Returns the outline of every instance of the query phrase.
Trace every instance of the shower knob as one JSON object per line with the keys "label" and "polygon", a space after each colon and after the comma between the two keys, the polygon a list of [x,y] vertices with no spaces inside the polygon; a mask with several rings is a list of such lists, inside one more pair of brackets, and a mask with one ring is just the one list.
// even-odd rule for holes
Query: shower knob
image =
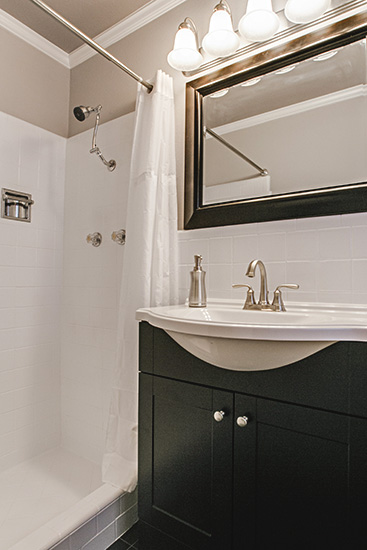
{"label": "shower knob", "polygon": [[248,417],[244,416],[239,416],[236,421],[237,425],[241,428],[243,428],[247,426],[249,420]]}
{"label": "shower knob", "polygon": [[95,247],[99,247],[101,245],[102,239],[102,235],[98,232],[96,232],[92,234],[89,234],[86,238],[87,243],[91,244]]}
{"label": "shower knob", "polygon": [[222,411],[216,411],[213,416],[216,422],[221,422],[223,419],[225,415],[225,412],[221,410]]}
{"label": "shower knob", "polygon": [[124,245],[126,241],[126,231],[123,229],[122,229],[118,231],[114,231],[111,235],[111,239],[115,242],[120,245]]}

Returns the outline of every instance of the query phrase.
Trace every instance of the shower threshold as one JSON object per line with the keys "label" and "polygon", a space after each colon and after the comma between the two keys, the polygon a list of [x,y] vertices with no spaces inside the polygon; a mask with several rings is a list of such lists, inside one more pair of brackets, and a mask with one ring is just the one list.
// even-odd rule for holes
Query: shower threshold
{"label": "shower threshold", "polygon": [[[105,548],[125,531],[136,521],[136,495],[122,494],[121,490],[106,484],[102,484],[100,471],[100,467],[59,447],[19,464],[5,471],[0,474],[0,550],[49,550],[50,548],[71,550],[88,549],[88,544],[99,536],[107,540]],[[119,519],[119,529],[116,523]]]}

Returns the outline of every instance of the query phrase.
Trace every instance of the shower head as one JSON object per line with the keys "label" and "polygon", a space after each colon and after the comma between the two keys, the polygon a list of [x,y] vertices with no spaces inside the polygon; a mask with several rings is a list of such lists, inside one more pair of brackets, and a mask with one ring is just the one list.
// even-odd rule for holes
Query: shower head
{"label": "shower head", "polygon": [[78,121],[82,122],[88,117],[90,113],[94,112],[99,113],[101,109],[101,105],[98,105],[98,106],[94,108],[87,106],[78,106],[73,109],[73,113],[75,117]]}
{"label": "shower head", "polygon": [[90,153],[96,153],[103,163],[107,167],[109,171],[113,171],[116,166],[116,161],[112,159],[109,161],[106,160],[102,154],[96,142],[97,135],[100,118],[100,112],[102,108],[102,105],[97,105],[96,107],[84,106],[78,106],[73,109],[73,113],[75,117],[78,121],[83,122],[92,112],[96,113],[96,118],[94,126],[92,142],[92,148],[90,149]]}

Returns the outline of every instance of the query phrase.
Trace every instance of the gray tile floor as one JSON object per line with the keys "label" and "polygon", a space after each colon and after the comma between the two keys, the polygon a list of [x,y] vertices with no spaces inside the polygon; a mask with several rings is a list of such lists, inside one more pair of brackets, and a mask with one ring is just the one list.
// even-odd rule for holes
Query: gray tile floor
{"label": "gray tile floor", "polygon": [[151,527],[144,523],[139,521],[126,533],[109,548],[109,550],[189,550],[191,549],[172,538]]}

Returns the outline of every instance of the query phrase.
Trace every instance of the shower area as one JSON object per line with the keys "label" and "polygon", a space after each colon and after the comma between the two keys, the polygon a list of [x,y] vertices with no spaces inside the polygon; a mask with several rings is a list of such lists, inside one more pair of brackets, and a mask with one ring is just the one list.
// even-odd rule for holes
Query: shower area
{"label": "shower area", "polygon": [[[0,550],[105,550],[137,521],[136,460],[137,428],[137,328],[135,314],[136,308],[177,302],[177,212],[172,79],[158,70],[153,86],[113,57],[40,0],[31,0],[105,57],[140,83],[135,111],[100,125],[103,106],[69,105],[69,110],[81,124],[90,116],[94,123],[85,123],[85,130],[68,139],[5,112],[0,112],[0,150],[2,215],[0,219]],[[139,254],[139,270],[135,268],[137,250]]]}
{"label": "shower area", "polygon": [[[125,227],[129,171],[133,135],[134,113],[104,124],[99,128],[98,141],[102,151],[116,160],[116,169],[111,171],[94,155],[90,154],[92,129],[66,139],[4,113],[0,113],[0,157],[4,187],[31,194],[33,199],[31,224],[0,217],[0,550],[40,550],[55,547],[60,549],[106,548],[136,520],[136,496],[101,482],[101,469],[116,353],[117,311],[124,247],[111,237]],[[87,236],[96,232],[103,236],[99,247],[87,242]]]}

